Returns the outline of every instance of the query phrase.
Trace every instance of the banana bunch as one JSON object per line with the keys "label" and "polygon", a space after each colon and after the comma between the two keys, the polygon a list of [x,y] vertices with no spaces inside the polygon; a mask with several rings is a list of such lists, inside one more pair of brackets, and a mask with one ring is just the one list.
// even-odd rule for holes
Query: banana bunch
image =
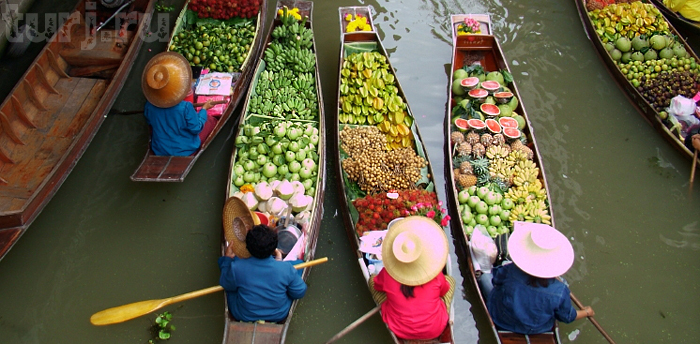
{"label": "banana bunch", "polygon": [[490,178],[499,178],[505,181],[509,181],[513,174],[513,164],[509,162],[504,158],[500,158],[496,159],[492,159],[488,167],[489,171]]}
{"label": "banana bunch", "polygon": [[314,72],[316,64],[315,54],[309,49],[289,49],[291,50],[286,50],[283,54],[286,60],[285,61],[288,66],[291,66],[291,69],[296,72],[303,73]]}
{"label": "banana bunch", "polygon": [[312,73],[300,73],[291,83],[292,87],[298,91],[302,92],[312,88],[315,92],[315,79]]}
{"label": "banana bunch", "polygon": [[506,160],[510,162],[514,165],[521,161],[527,161],[529,160],[527,154],[520,150],[516,149],[511,149],[511,150],[507,157],[506,156]]}
{"label": "banana bunch", "polygon": [[531,183],[535,183],[539,174],[539,169],[533,161],[527,160],[525,161],[520,161],[514,165],[513,169],[514,173],[513,184],[517,186],[526,185]]}
{"label": "banana bunch", "polygon": [[532,222],[536,223],[551,224],[551,217],[549,213],[547,204],[542,200],[538,201],[525,203],[515,205],[511,210],[509,219],[511,222],[518,221]]}
{"label": "banana bunch", "polygon": [[493,145],[489,146],[485,153],[487,158],[493,160],[497,159],[499,160],[503,159],[504,160],[508,157],[510,153],[510,149],[505,147],[501,145]]}
{"label": "banana bunch", "polygon": [[510,212],[509,221],[513,222],[518,221],[525,221],[525,217],[527,216],[528,212],[528,211],[525,204],[517,204],[512,208]]}
{"label": "banana bunch", "polygon": [[275,28],[272,33],[272,38],[279,42],[296,49],[311,49],[313,45],[313,32],[300,24],[298,21],[290,25],[280,25]]}

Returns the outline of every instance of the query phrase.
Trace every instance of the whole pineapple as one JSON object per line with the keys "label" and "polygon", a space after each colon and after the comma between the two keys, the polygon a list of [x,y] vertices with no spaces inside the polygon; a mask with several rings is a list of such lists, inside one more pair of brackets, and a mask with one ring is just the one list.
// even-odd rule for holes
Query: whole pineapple
{"label": "whole pineapple", "polygon": [[468,156],[472,153],[473,149],[471,145],[467,142],[461,142],[457,147],[457,152],[459,156]]}
{"label": "whole pineapple", "polygon": [[480,142],[485,148],[487,148],[493,144],[493,136],[490,134],[486,133],[486,134],[481,135]]}
{"label": "whole pineapple", "polygon": [[461,174],[473,174],[473,169],[471,164],[469,161],[465,161],[461,163],[459,169]]}
{"label": "whole pineapple", "polygon": [[465,139],[469,144],[473,146],[474,145],[480,141],[480,137],[479,134],[473,131],[470,131],[467,135],[466,139]]}
{"label": "whole pineapple", "polygon": [[493,141],[494,145],[504,145],[505,143],[505,138],[503,134],[499,133],[494,135],[493,136]]}
{"label": "whole pineapple", "polygon": [[467,174],[460,174],[460,175],[456,177],[457,181],[457,184],[462,188],[467,188],[477,184],[477,178],[475,175]]}
{"label": "whole pineapple", "polygon": [[479,143],[476,143],[472,148],[472,155],[476,158],[480,158],[484,156],[486,149],[483,144]]}
{"label": "whole pineapple", "polygon": [[464,135],[461,132],[457,131],[453,131],[451,134],[451,141],[453,146],[461,144],[465,139]]}

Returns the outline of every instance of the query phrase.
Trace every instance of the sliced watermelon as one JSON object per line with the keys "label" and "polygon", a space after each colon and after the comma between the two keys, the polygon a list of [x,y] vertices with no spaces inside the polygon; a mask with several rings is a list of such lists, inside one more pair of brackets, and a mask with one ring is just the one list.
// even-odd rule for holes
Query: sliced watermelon
{"label": "sliced watermelon", "polygon": [[513,93],[509,92],[497,92],[495,93],[494,94],[494,98],[495,96],[497,102],[503,104],[510,102],[510,101],[513,97]]}
{"label": "sliced watermelon", "polygon": [[467,120],[466,120],[462,118],[459,118],[454,121],[455,126],[461,131],[466,131],[468,130],[470,126]]}
{"label": "sliced watermelon", "polygon": [[482,121],[478,119],[471,119],[467,121],[469,126],[472,128],[479,130],[485,128],[486,126],[486,124]]}
{"label": "sliced watermelon", "polygon": [[501,127],[499,123],[495,120],[490,118],[488,119],[486,119],[485,123],[489,130],[490,131],[493,133],[500,133],[502,128]]}
{"label": "sliced watermelon", "polygon": [[498,81],[489,80],[481,83],[481,87],[485,89],[489,92],[492,93],[496,91],[500,88],[500,83],[496,82]]}
{"label": "sliced watermelon", "polygon": [[500,109],[496,105],[485,103],[486,104],[481,104],[480,108],[483,113],[489,116],[498,116],[500,113]]}
{"label": "sliced watermelon", "polygon": [[478,88],[476,89],[470,90],[468,93],[470,97],[478,99],[482,99],[486,97],[488,95],[488,91],[484,89]]}
{"label": "sliced watermelon", "polygon": [[505,116],[498,119],[499,123],[502,127],[507,128],[518,128],[518,123],[516,119],[512,117],[505,117]]}
{"label": "sliced watermelon", "polygon": [[521,135],[521,134],[520,130],[516,128],[506,127],[507,128],[503,128],[503,132],[506,137],[513,139],[519,138]]}
{"label": "sliced watermelon", "polygon": [[477,77],[467,77],[469,78],[462,79],[460,83],[462,87],[472,90],[479,82],[479,78]]}

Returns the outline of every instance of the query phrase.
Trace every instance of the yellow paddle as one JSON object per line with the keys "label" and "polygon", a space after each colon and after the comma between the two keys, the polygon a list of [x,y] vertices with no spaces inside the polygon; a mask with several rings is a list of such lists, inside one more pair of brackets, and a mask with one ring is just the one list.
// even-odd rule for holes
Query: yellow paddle
{"label": "yellow paddle", "polygon": [[[107,309],[96,313],[91,316],[90,321],[92,324],[97,326],[114,324],[124,322],[155,311],[161,308],[177,302],[191,299],[219,291],[224,289],[220,286],[215,286],[168,298],[137,302]],[[294,265],[294,269],[301,269],[323,263],[329,260],[326,256],[325,257]]]}

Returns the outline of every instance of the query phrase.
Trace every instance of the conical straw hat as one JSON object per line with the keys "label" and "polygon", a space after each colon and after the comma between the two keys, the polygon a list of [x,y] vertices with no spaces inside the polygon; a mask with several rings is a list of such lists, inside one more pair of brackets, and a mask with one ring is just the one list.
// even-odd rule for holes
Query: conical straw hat
{"label": "conical straw hat", "polygon": [[543,224],[516,221],[514,224],[514,230],[509,239],[507,247],[510,256],[514,263],[523,271],[532,276],[543,278],[551,278],[559,276],[563,274],[573,265],[574,257],[574,253],[573,248],[570,242],[561,232],[550,226]]}
{"label": "conical straw hat", "polygon": [[244,258],[249,258],[251,255],[247,249],[245,240],[248,231],[254,226],[260,224],[259,218],[251,211],[248,208],[242,200],[236,197],[230,197],[226,202],[223,211],[223,224],[225,240],[231,246],[237,257]]}
{"label": "conical straw hat", "polygon": [[382,254],[384,267],[392,278],[405,285],[412,286],[421,285],[428,282],[437,276],[446,264],[448,251],[448,241],[443,229],[434,220],[420,216],[411,216],[403,219],[390,226],[382,244]]}
{"label": "conical straw hat", "polygon": [[191,68],[188,61],[180,54],[173,52],[163,52],[154,56],[147,64],[143,71],[142,78],[142,90],[147,100],[152,104],[161,108],[168,108],[176,105],[184,99],[191,90],[192,76]]}

